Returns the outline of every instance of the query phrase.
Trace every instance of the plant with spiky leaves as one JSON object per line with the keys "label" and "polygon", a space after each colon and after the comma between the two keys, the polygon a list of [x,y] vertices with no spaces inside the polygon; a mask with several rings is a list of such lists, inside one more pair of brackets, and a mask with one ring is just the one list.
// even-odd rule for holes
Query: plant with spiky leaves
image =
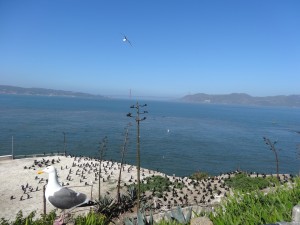
{"label": "plant with spiky leaves", "polygon": [[134,219],[130,219],[126,218],[124,222],[125,224],[126,225],[153,225],[154,223],[152,211],[150,211],[149,221],[147,218],[139,209],[137,216],[137,220],[135,222]]}
{"label": "plant with spiky leaves", "polygon": [[188,208],[188,211],[186,215],[184,215],[184,213],[181,207],[178,206],[176,209],[177,210],[172,210],[171,213],[171,219],[174,220],[175,220],[181,224],[185,225],[190,224],[191,219],[192,215],[192,207]]}

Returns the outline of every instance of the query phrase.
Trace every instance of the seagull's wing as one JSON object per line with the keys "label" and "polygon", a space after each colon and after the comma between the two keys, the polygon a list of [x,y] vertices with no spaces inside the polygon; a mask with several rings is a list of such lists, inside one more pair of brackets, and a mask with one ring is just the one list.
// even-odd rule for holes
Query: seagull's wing
{"label": "seagull's wing", "polygon": [[127,42],[132,46],[131,42],[127,39]]}
{"label": "seagull's wing", "polygon": [[79,206],[88,202],[89,201],[86,195],[82,193],[76,192],[75,191],[65,187],[59,190],[55,192],[54,192],[53,196],[49,196],[48,199],[51,204],[55,207],[61,209],[71,209],[71,208]]}
{"label": "seagull's wing", "polygon": [[132,46],[131,42],[129,40],[126,35],[123,34],[123,41],[126,42],[127,42]]}

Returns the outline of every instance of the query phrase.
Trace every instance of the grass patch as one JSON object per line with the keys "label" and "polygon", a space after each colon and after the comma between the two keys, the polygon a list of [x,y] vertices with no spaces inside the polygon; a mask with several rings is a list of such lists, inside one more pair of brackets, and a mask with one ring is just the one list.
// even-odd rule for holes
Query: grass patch
{"label": "grass patch", "polygon": [[221,205],[215,209],[215,212],[210,214],[210,219],[213,221],[214,225],[226,225],[224,224],[249,225],[264,224],[273,223],[281,221],[285,221],[287,222],[291,221],[292,208],[299,203],[300,199],[300,181],[298,177],[292,187],[288,187],[288,185],[280,186],[276,186],[274,190],[266,194],[258,190],[247,193],[236,192],[233,196],[229,197],[223,201]]}
{"label": "grass patch", "polygon": [[0,219],[0,225],[25,225],[23,224],[30,225],[52,225],[54,220],[55,220],[56,216],[55,210],[53,210],[53,211],[46,215],[41,215],[41,218],[34,220],[36,213],[35,211],[31,212],[27,217],[24,217],[22,211],[19,211],[16,216],[14,221],[10,221],[3,218]]}
{"label": "grass patch", "polygon": [[[3,218],[0,219],[0,225],[53,225],[55,219],[57,215],[55,210],[54,210],[49,213],[50,214],[43,215],[42,214],[40,219],[34,219],[36,213],[35,211],[31,212],[28,216],[24,217],[22,211],[19,211],[14,221],[9,221]],[[68,224],[85,225],[106,225],[111,224],[109,220],[103,215],[98,213],[90,212],[86,215],[80,215],[74,218],[70,218],[68,221]],[[172,221],[162,220],[157,223],[152,224],[154,225],[180,225],[182,224],[177,221]]]}
{"label": "grass patch", "polygon": [[76,225],[105,225],[109,224],[109,222],[105,216],[101,214],[91,212],[84,216],[79,215],[81,216],[76,217],[75,222]]}
{"label": "grass patch", "polygon": [[[50,214],[42,215],[41,214],[41,218],[35,219],[34,218],[36,214],[36,212],[35,211],[31,212],[28,216],[24,217],[22,211],[18,212],[14,221],[9,221],[3,218],[0,219],[0,225],[53,225],[54,221],[55,220],[57,216],[55,210],[54,210],[49,213]],[[109,222],[104,215],[96,213],[91,212],[84,216],[80,215],[75,218],[71,218],[72,221],[77,225],[105,225],[109,224]]]}

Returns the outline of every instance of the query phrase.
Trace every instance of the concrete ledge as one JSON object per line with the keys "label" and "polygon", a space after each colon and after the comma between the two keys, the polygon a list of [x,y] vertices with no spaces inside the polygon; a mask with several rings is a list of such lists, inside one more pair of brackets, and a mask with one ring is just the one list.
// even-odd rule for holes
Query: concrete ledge
{"label": "concrete ledge", "polygon": [[13,158],[13,156],[11,155],[1,155],[0,157],[0,161],[5,160],[12,160]]}

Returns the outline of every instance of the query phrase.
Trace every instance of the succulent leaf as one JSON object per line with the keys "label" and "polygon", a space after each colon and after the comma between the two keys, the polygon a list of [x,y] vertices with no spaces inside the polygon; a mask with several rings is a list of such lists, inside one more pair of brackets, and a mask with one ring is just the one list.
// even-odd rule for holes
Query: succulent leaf
{"label": "succulent leaf", "polygon": [[171,211],[172,217],[180,223],[184,223],[186,222],[181,208],[178,206],[176,209],[176,211]]}
{"label": "succulent leaf", "polygon": [[144,219],[145,219],[144,215],[139,211],[138,210],[137,223],[139,225],[145,225]]}
{"label": "succulent leaf", "polygon": [[130,219],[126,218],[124,221],[125,225],[134,225],[134,224]]}
{"label": "succulent leaf", "polygon": [[192,215],[192,210],[191,206],[188,210],[188,212],[185,218],[186,222],[186,223],[190,223],[190,222]]}

